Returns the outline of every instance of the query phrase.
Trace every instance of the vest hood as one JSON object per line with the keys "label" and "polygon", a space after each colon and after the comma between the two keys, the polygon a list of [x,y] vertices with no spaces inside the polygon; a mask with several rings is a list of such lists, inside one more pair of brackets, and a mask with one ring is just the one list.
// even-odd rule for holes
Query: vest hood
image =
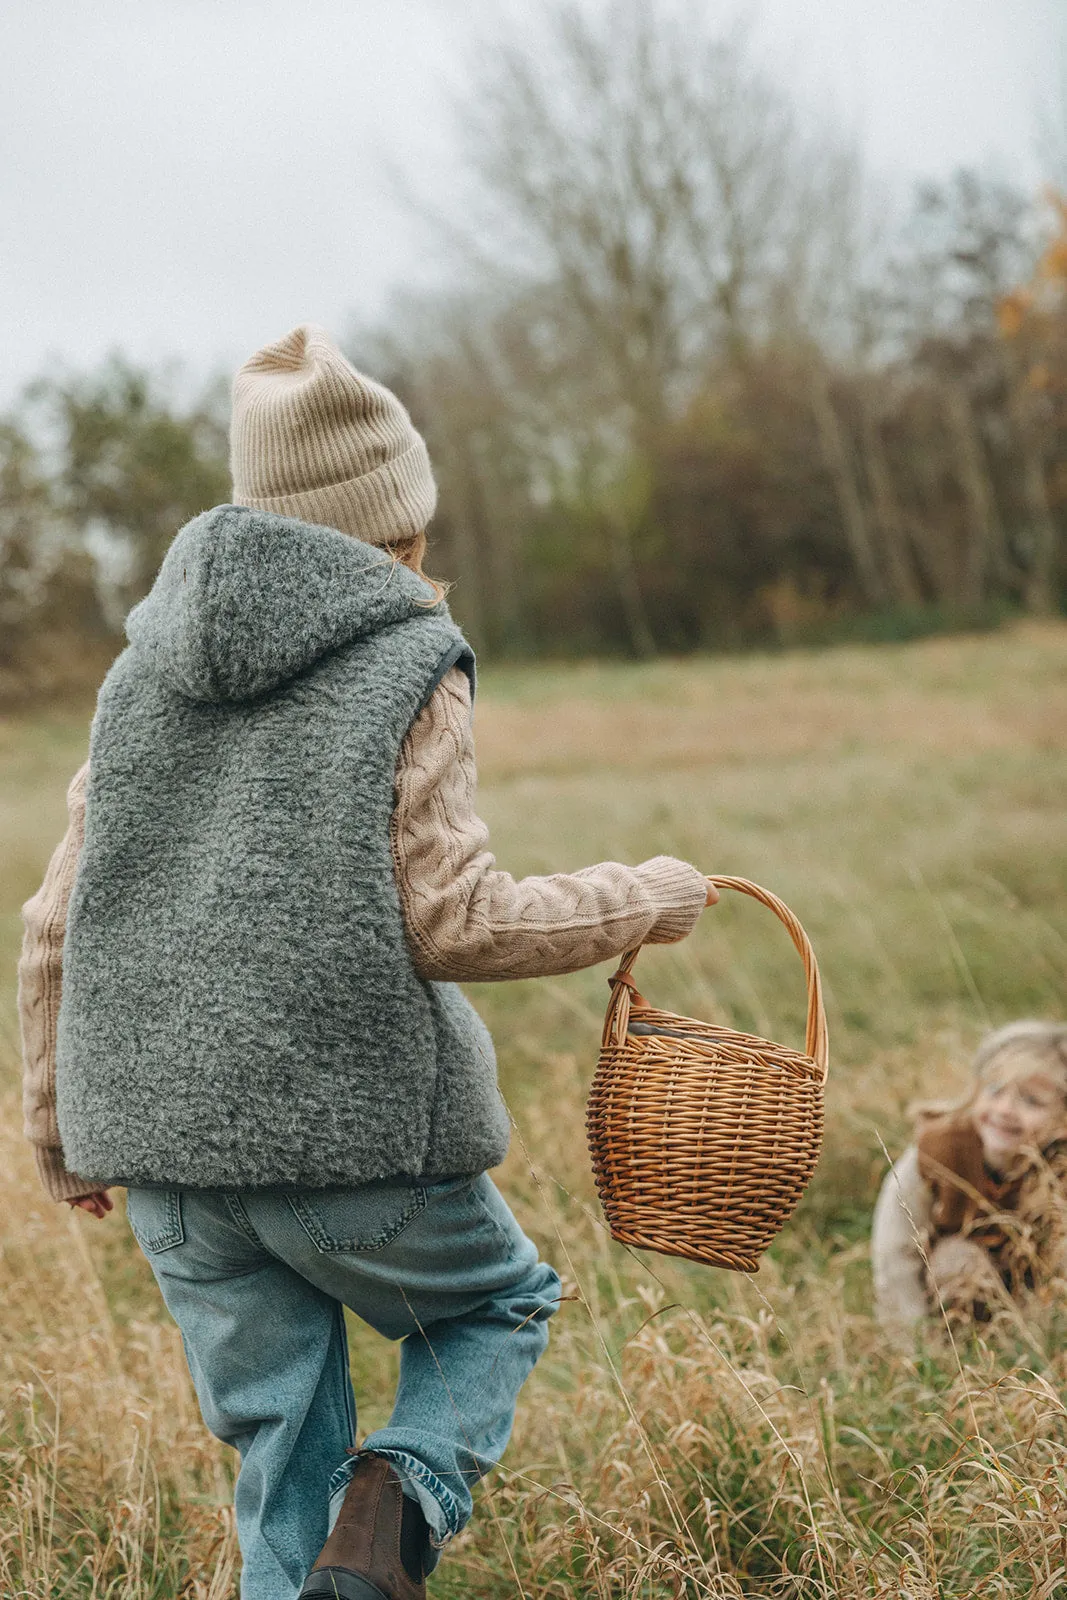
{"label": "vest hood", "polygon": [[201,514],[183,527],[169,548],[150,594],[128,614],[127,638],[155,673],[185,697],[198,701],[241,701],[259,696],[294,678],[326,653],[410,618],[448,615],[426,581],[381,550],[335,530],[244,507],[223,505]]}

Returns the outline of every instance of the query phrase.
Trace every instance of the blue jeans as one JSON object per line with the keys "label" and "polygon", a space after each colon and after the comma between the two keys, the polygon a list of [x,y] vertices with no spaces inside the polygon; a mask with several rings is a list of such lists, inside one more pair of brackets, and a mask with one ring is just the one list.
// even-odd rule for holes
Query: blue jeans
{"label": "blue jeans", "polygon": [[212,1433],[241,1452],[234,1507],[243,1562],[241,1600],[293,1600],[326,1538],[354,1465],[355,1415],[343,1311],[345,1305],[385,1337],[402,1341],[399,1386],[389,1424],[365,1439],[363,1449],[388,1457],[423,1510],[436,1550],[456,1534],[471,1514],[471,1485],[498,1461],[510,1435],[518,1391],[547,1344],[547,1320],[559,1303],[560,1281],[521,1230],[490,1179],[484,1175],[424,1185],[410,1182],[375,1183],[349,1190],[284,1191],[129,1190],[128,1218],[181,1332],[204,1420]]}

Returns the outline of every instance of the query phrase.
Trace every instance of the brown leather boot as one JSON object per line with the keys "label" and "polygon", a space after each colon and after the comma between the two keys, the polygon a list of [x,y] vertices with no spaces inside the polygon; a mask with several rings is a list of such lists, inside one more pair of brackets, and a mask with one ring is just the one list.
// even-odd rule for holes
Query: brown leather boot
{"label": "brown leather boot", "polygon": [[403,1495],[400,1478],[387,1460],[368,1454],[360,1459],[347,1489],[338,1518],[315,1565],[301,1589],[298,1600],[426,1600],[423,1555],[429,1544],[425,1521],[417,1504]]}

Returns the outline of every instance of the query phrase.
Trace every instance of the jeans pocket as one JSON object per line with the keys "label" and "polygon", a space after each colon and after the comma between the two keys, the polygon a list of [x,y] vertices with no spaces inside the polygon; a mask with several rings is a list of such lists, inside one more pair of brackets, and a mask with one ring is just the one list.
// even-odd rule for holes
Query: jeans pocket
{"label": "jeans pocket", "polygon": [[316,1249],[323,1253],[366,1253],[382,1249],[396,1238],[426,1207],[427,1195],[426,1187],[407,1183],[386,1182],[369,1184],[346,1190],[303,1191],[286,1195],[289,1205]]}
{"label": "jeans pocket", "polygon": [[429,1182],[422,1187],[428,1203],[449,1198],[472,1190],[477,1181],[477,1175],[462,1175]]}
{"label": "jeans pocket", "polygon": [[127,1219],[137,1241],[145,1255],[154,1255],[171,1249],[183,1243],[185,1238],[181,1206],[181,1197],[179,1191],[136,1188],[128,1190],[126,1202]]}

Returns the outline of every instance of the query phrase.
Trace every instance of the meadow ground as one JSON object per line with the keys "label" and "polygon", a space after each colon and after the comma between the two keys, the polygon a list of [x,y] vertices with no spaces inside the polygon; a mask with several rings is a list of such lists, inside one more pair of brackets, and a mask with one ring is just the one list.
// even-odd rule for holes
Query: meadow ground
{"label": "meadow ground", "polygon": [[[596,1055],[608,970],[471,992],[495,1031],[516,1138],[498,1181],[569,1287],[549,1353],[526,1390],[505,1467],[484,1488],[477,1516],[432,1585],[437,1600],[465,1597],[909,1597],[914,1600],[1067,1596],[1067,1353],[1056,1307],[953,1347],[938,1331],[905,1355],[888,1348],[871,1319],[867,1240],[871,1205],[888,1157],[906,1142],[908,1100],[958,1088],[981,1030],[1019,1014],[1067,1014],[1067,628],[1032,626],[988,636],[780,657],[486,672],[477,713],[483,807],[501,864],[518,873],[573,868],[608,855],[634,861],[663,850],[768,884],[796,909],[816,943],[826,980],[833,1055],[825,1155],[801,1209],[754,1280],[627,1251],[609,1242],[597,1209],[583,1138],[584,1096]],[[45,1200],[19,1131],[13,985],[20,902],[33,891],[63,824],[64,783],[85,754],[85,715],[0,722],[0,951],[4,980],[0,1183],[0,1594],[7,1597],[228,1600],[235,1594],[229,1455],[202,1430],[176,1335],[119,1214],[103,1225]],[[711,910],[686,945],[642,956],[641,985],[657,1002],[794,1042],[802,1036],[803,976],[786,935],[766,911],[740,899]],[[363,1431],[385,1418],[397,1352],[352,1326],[352,1363]]]}

